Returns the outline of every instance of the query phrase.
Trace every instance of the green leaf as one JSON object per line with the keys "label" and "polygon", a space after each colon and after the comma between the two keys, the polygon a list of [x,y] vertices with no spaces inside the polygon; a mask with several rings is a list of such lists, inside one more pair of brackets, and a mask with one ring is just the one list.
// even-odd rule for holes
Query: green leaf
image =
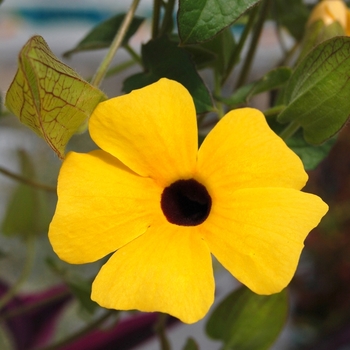
{"label": "green leaf", "polygon": [[210,317],[206,327],[207,334],[213,338],[223,341],[225,345],[224,349],[255,350],[263,350],[268,349],[278,336],[286,320],[288,309],[288,303],[286,289],[280,293],[269,296],[264,296],[255,294],[243,286],[232,293],[218,305]]}
{"label": "green leaf", "polygon": [[[18,235],[19,236],[26,237],[29,235],[37,235],[47,232],[52,215],[48,208],[48,202],[47,193],[41,191],[23,183],[19,183],[7,207],[4,219],[2,223],[2,231],[5,235],[12,236]],[[25,151],[20,151],[19,154],[21,166],[23,176],[30,179],[35,179],[35,171],[33,163]]]}
{"label": "green leaf", "polygon": [[305,140],[312,144],[319,144],[330,138],[340,130],[346,122],[350,113],[350,81],[348,76],[350,67],[350,38],[346,37],[336,37],[320,44],[307,55],[300,63],[292,75],[285,90],[284,98],[286,107],[278,117],[278,121],[282,123],[289,122],[297,122],[303,127]]}
{"label": "green leaf", "polygon": [[311,145],[305,141],[303,137],[302,132],[298,132],[286,141],[287,145],[300,157],[303,163],[305,170],[311,170],[315,169],[324,158],[328,155],[334,144],[337,138],[332,138],[328,140],[322,144],[317,146]]}
{"label": "green leaf", "polygon": [[192,44],[208,40],[214,36],[219,32],[233,23],[248,10],[255,5],[259,3],[260,0],[199,0],[195,1],[191,0],[180,0],[179,3],[178,20],[179,34],[182,44]]}
{"label": "green leaf", "polygon": [[199,350],[199,346],[198,345],[193,338],[188,338],[184,347],[183,350]]}
{"label": "green leaf", "polygon": [[[125,14],[119,14],[115,16],[106,20],[98,25],[94,28],[78,43],[76,47],[68,51],[63,54],[64,57],[68,57],[75,53],[88,50],[93,50],[105,48],[108,48],[112,42],[124,19]],[[126,45],[131,37],[133,36],[141,24],[145,19],[141,17],[135,16],[132,20],[131,24],[123,40],[122,45]]]}
{"label": "green leaf", "polygon": [[39,36],[33,36],[22,49],[19,56],[19,68],[6,96],[6,105],[10,111],[18,117],[22,123],[26,125],[45,140],[60,158],[64,158],[65,147],[71,137],[85,125],[90,115],[99,102],[107,98],[102,92],[85,81],[71,68],[59,61],[50,50],[43,38]]}
{"label": "green leaf", "polygon": [[207,89],[195,68],[188,53],[183,49],[177,46],[175,42],[170,41],[168,37],[165,36],[160,38],[153,40],[142,46],[142,56],[145,72],[134,75],[125,80],[123,86],[123,91],[127,93],[135,89],[141,88],[155,82],[164,77],[178,81],[188,89],[193,98],[196,107],[197,113],[202,113],[212,109],[212,103],[210,95]]}
{"label": "green leaf", "polygon": [[279,67],[269,72],[257,81],[244,86],[238,89],[231,97],[227,98],[220,98],[220,102],[221,101],[228,105],[232,107],[243,103],[247,103],[251,97],[260,93],[278,88],[282,86],[287,82],[290,77],[292,73],[291,69],[287,67]]}
{"label": "green leaf", "polygon": [[305,26],[309,16],[309,11],[305,4],[303,0],[276,0],[272,1],[272,10],[273,16],[278,24],[283,26],[287,28],[291,35],[298,41],[302,40],[305,30]]}

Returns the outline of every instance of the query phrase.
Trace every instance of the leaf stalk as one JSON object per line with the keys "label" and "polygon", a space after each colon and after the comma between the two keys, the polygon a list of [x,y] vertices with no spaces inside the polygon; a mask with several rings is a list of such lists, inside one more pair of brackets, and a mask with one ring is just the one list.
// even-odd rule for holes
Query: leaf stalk
{"label": "leaf stalk", "polygon": [[124,38],[131,24],[136,10],[140,1],[141,0],[133,0],[132,4],[123,21],[111,44],[110,48],[105,57],[101,63],[94,76],[91,82],[92,85],[98,88],[104,78],[113,58],[121,45]]}

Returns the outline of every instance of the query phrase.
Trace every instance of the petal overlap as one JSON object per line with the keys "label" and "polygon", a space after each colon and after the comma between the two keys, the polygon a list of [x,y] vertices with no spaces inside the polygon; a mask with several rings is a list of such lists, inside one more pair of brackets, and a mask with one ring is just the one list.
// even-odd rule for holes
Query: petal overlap
{"label": "petal overlap", "polygon": [[103,102],[94,111],[89,123],[89,130],[92,138],[100,147],[116,157],[132,170],[141,175],[151,177],[161,184],[165,186],[180,178],[186,179],[192,176],[195,166],[198,145],[197,136],[197,128],[194,103],[187,90],[179,83],[166,79],[162,79],[156,83],[150,85],[144,89],[134,90],[129,94]]}
{"label": "petal overlap", "polygon": [[145,232],[152,222],[158,209],[161,190],[152,179],[142,177],[132,172],[119,161],[104,151],[94,151],[86,154],[69,153],[60,171],[58,193],[59,198],[55,215],[50,225],[49,238],[54,249],[61,259],[71,263],[85,263],[95,261],[116,250]]}

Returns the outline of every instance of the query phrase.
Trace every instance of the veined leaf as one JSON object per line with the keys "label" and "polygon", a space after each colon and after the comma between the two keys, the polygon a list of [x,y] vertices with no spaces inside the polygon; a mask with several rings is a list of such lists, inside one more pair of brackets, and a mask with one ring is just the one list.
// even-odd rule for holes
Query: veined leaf
{"label": "veined leaf", "polygon": [[107,98],[102,92],[85,81],[71,68],[59,61],[51,51],[42,37],[34,35],[22,49],[19,56],[19,66],[15,77],[6,95],[6,107],[19,118],[21,122],[29,127],[36,133],[44,139],[60,158],[64,158],[64,150],[70,138],[81,129],[98,103]]}
{"label": "veined leaf", "polygon": [[346,122],[350,113],[350,82],[349,78],[350,60],[350,37],[337,37],[323,42],[313,49],[299,64],[289,80],[284,96],[284,104],[287,106],[278,117],[278,121],[282,123],[294,121],[300,124],[303,129],[306,141],[312,144],[319,144],[330,138],[340,130]]}
{"label": "veined leaf", "polygon": [[191,44],[206,41],[234,22],[240,17],[249,9],[261,1],[259,0],[199,0],[195,1],[191,0],[179,0],[178,22],[179,32],[182,44]]}

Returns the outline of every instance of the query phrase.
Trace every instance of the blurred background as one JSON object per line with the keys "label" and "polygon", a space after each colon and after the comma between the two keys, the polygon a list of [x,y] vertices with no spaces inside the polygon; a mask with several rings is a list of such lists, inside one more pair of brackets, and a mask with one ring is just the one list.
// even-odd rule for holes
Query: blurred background
{"label": "blurred background", "polygon": [[[310,181],[306,190],[320,195],[330,205],[330,211],[319,227],[309,235],[300,263],[299,268],[290,288],[291,308],[287,326],[274,346],[273,350],[350,350],[350,157],[348,151],[350,147],[350,131],[347,125],[342,131],[332,151],[316,170],[310,172]],[[73,47],[99,22],[128,9],[131,1],[91,0],[5,0],[0,7],[0,92],[2,100],[16,72],[18,53],[30,37],[37,34],[43,36],[53,52],[85,78],[92,77],[107,50],[91,51],[74,55],[69,59],[63,59],[62,54]],[[12,116],[1,116],[0,121],[0,165],[16,173],[22,173],[24,167],[21,152],[25,152],[34,164],[35,177],[38,181],[55,186],[60,162],[46,144]],[[50,259],[57,260],[47,240],[46,232],[42,232],[36,250],[36,257],[30,278],[21,288],[21,293],[29,294],[48,289],[62,282],[62,278],[40,262]],[[0,282],[6,285],[14,283],[17,279],[25,261],[26,248],[22,241],[12,236],[5,236],[0,234]],[[273,24],[268,23],[264,30],[251,78],[262,76],[282,58],[284,52]],[[175,323],[168,332],[174,350],[182,349],[188,336],[195,338],[201,349],[215,350],[220,348],[220,343],[208,340],[204,334],[206,319],[194,325],[184,326]],[[78,329],[93,317],[82,311],[78,303],[70,303],[61,310],[53,339],[59,339],[69,332]],[[18,183],[0,173],[0,223],[8,213],[8,205],[18,187]],[[141,69],[136,65],[119,75],[105,80],[101,88],[109,97],[120,95],[123,78]],[[217,303],[238,284],[232,277],[221,268],[217,268]],[[146,20],[132,39],[131,45],[138,53],[141,44],[148,41],[150,33],[150,20]],[[96,273],[98,266],[65,266],[73,276],[78,275],[90,280]],[[152,0],[142,0],[136,14],[150,19],[152,11]],[[0,326],[0,350],[13,349],[6,330]],[[151,339],[134,349],[154,350],[159,348],[158,339]],[[266,108],[270,96],[261,94],[254,101],[254,105],[262,109]],[[46,199],[47,220],[54,210],[55,195],[49,194]],[[75,148],[83,147],[88,140],[88,136],[72,140]],[[129,55],[121,49],[116,55],[114,63],[123,62]],[[287,48],[294,43],[286,33],[282,38]],[[211,84],[210,76],[203,72],[203,77],[207,84]]]}

